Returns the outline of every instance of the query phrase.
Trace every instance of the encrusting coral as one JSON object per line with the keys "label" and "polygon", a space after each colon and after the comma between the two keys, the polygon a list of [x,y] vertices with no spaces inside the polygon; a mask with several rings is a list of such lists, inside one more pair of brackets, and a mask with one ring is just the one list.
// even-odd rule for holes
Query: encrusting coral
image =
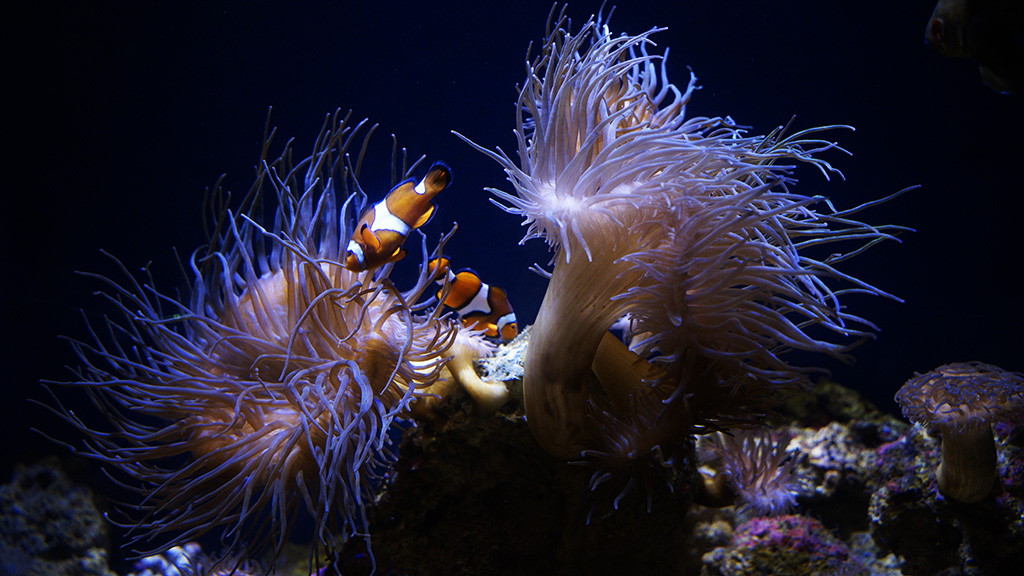
{"label": "encrusting coral", "polygon": [[[136,279],[119,262],[125,281],[108,280],[106,297],[121,314],[91,328],[93,342],[72,342],[85,365],[68,387],[85,390],[108,422],[106,429],[92,426],[58,401],[54,411],[89,437],[83,454],[96,458],[126,478],[124,485],[143,495],[137,507],[125,508],[133,541],[157,551],[223,526],[223,544],[252,551],[268,543],[278,554],[296,517],[307,514],[313,521],[315,539],[328,556],[351,538],[367,532],[365,508],[391,459],[389,430],[441,372],[459,326],[436,309],[414,313],[414,305],[432,281],[424,258],[415,287],[400,292],[388,278],[391,266],[363,272],[349,271],[342,263],[360,199],[355,183],[372,130],[338,113],[328,117],[310,156],[295,163],[290,142],[276,161],[266,155],[273,133],[267,132],[256,181],[235,212],[218,185],[209,202],[208,229],[209,245],[194,252],[188,263],[186,298],[158,291],[150,278]],[[277,207],[268,223],[263,221],[263,201]],[[409,176],[404,154],[396,175]]]}
{"label": "encrusting coral", "polygon": [[[843,359],[849,349],[872,335],[873,324],[848,312],[838,298],[856,292],[892,297],[880,289],[837,270],[835,264],[902,230],[894,226],[872,226],[853,219],[854,214],[889,198],[838,211],[826,199],[790,192],[794,163],[809,163],[827,177],[840,173],[818,155],[839,147],[816,136],[824,127],[789,134],[783,127],[765,136],[750,136],[729,117],[687,117],[684,113],[697,87],[694,75],[682,91],[666,79],[665,57],[647,52],[657,28],[637,35],[613,36],[606,24],[591,17],[577,33],[554,10],[540,55],[531,62],[517,102],[518,159],[472,144],[502,166],[515,191],[491,190],[499,207],[524,218],[528,238],[544,238],[555,251],[550,282],[536,321],[525,361],[524,392],[528,425],[545,451],[564,459],[615,452],[633,459],[650,455],[670,463],[675,447],[686,443],[690,433],[738,426],[755,427],[781,392],[806,383],[807,370],[789,365],[782,353],[795,348]],[[614,352],[623,369],[636,377],[598,378],[610,402],[592,393],[593,370],[615,373],[599,356],[611,324],[629,314],[634,333],[628,354]],[[823,244],[833,248],[820,259],[812,256]],[[842,253],[831,245],[849,241],[854,246]]]}

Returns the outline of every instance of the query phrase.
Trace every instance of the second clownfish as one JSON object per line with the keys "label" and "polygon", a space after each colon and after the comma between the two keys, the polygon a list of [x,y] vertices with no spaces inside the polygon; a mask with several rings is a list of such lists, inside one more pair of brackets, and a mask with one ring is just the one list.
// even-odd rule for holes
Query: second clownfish
{"label": "second clownfish", "polygon": [[[448,258],[440,258],[429,261],[428,265],[431,271],[438,277],[442,276],[442,271],[446,272],[450,287],[449,293],[442,303],[459,314],[464,325],[472,329],[484,329],[486,336],[501,339],[504,343],[512,340],[518,333],[517,320],[506,293],[500,288],[483,283],[477,274],[472,269],[463,269],[454,274],[450,269]],[[443,295],[443,290],[439,290],[437,294],[439,300]],[[444,283],[443,278],[438,278],[437,283]]]}
{"label": "second clownfish", "polygon": [[415,179],[407,179],[392,188],[383,200],[377,203],[361,217],[357,224],[347,248],[345,258],[345,268],[358,272],[376,268],[404,257],[405,251],[402,246],[409,233],[425,224],[433,215],[435,207],[430,200],[451,183],[451,169],[443,162],[435,162],[421,181],[414,185]]}

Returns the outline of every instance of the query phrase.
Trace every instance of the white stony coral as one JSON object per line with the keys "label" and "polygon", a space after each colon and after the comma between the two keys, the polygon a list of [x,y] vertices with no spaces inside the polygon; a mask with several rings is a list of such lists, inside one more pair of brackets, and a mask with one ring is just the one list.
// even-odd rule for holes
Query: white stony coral
{"label": "white stony coral", "polygon": [[[492,190],[500,207],[525,219],[526,238],[544,238],[557,253],[549,287],[539,312],[525,362],[524,392],[528,424],[541,445],[553,455],[574,459],[599,436],[587,414],[591,366],[605,332],[627,312],[645,338],[635,349],[641,356],[662,364],[667,380],[694,406],[695,424],[725,409],[720,425],[755,421],[774,388],[800,380],[800,374],[780,359],[781,350],[797,348],[840,356],[851,344],[833,343],[811,335],[808,326],[819,326],[856,341],[866,336],[871,325],[843,311],[836,298],[844,292],[885,293],[837,271],[833,264],[890,235],[892,228],[867,226],[850,218],[855,211],[812,210],[810,206],[824,199],[790,193],[792,163],[811,163],[827,176],[838,172],[815,155],[837,146],[815,136],[819,128],[785,136],[782,130],[763,137],[748,137],[728,118],[685,118],[685,110],[696,84],[692,74],[684,91],[667,81],[664,57],[647,53],[656,29],[634,36],[613,36],[605,24],[590,19],[577,34],[570,32],[561,18],[544,42],[541,55],[531,63],[517,105],[518,163],[504,153],[478,148],[502,165],[515,192]],[[842,240],[862,242],[852,253],[815,260],[804,254],[808,248]],[[834,291],[826,281],[847,280],[851,287]]]}

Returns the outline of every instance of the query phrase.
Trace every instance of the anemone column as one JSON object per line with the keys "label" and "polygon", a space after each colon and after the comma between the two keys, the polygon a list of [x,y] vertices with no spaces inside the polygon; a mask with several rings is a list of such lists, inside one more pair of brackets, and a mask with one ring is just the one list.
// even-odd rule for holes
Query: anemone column
{"label": "anemone column", "polygon": [[523,384],[528,423],[535,437],[545,450],[555,456],[567,459],[578,458],[591,434],[588,402],[591,367],[601,341],[610,326],[620,315],[620,308],[612,298],[636,283],[637,274],[625,273],[627,265],[601,254],[594,262],[582,257],[581,250],[568,260],[561,251],[531,333],[530,345],[526,352]]}

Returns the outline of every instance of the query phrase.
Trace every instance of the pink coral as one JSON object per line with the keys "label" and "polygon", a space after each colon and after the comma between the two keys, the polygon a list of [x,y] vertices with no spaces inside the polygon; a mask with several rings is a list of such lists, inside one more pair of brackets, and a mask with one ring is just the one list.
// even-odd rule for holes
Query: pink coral
{"label": "pink coral", "polygon": [[708,557],[717,573],[730,575],[749,574],[850,574],[865,575],[869,572],[852,555],[848,547],[833,535],[816,519],[803,516],[786,515],[770,518],[755,518],[737,527],[730,545],[723,549],[718,549]]}

